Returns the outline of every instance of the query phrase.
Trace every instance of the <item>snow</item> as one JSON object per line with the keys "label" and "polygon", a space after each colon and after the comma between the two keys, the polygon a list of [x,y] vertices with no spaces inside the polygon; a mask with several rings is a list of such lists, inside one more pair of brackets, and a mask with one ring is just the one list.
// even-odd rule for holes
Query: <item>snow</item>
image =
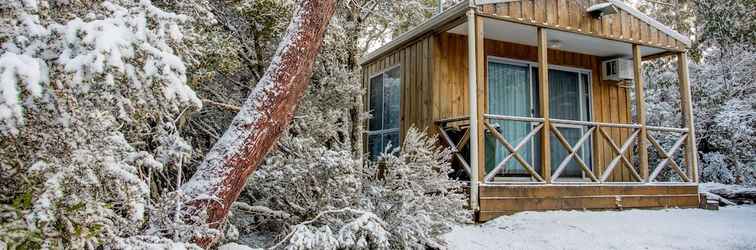
{"label": "snow", "polygon": [[756,190],[756,187],[750,187],[739,185],[724,184],[718,183],[701,183],[699,186],[699,190],[702,192],[708,192],[712,190],[721,189],[725,189],[732,192],[739,192]]}
{"label": "snow", "polygon": [[703,183],[699,185],[699,190],[707,195],[707,199],[719,201],[720,205],[724,205],[731,206],[739,204],[753,204],[756,200],[756,187],[749,186],[714,183]]}
{"label": "snow", "polygon": [[21,81],[26,90],[32,95],[36,97],[40,96],[42,92],[42,87],[38,84],[45,78],[41,75],[46,71],[43,64],[28,55],[18,54],[11,52],[0,53],[0,124],[7,123],[7,127],[0,126],[0,132],[5,132],[16,133],[16,128],[13,123],[22,119],[22,108],[18,96],[20,91],[17,87],[17,82]]}
{"label": "snow", "polygon": [[[76,94],[83,94],[100,84],[112,89],[129,82],[135,90],[125,91],[128,96],[140,101],[152,95],[143,95],[157,89],[169,101],[163,104],[177,110],[178,104],[201,108],[201,102],[187,82],[187,67],[174,48],[183,38],[181,27],[187,20],[186,16],[163,11],[145,0],[138,3],[122,2],[124,6],[108,1],[102,2],[102,11],[66,20],[56,20],[27,9],[19,9],[17,4],[11,4],[11,15],[3,16],[0,24],[11,39],[4,39],[0,45],[0,134],[17,134],[20,126],[24,125],[24,111],[32,106],[34,100],[49,98],[41,96],[51,89],[46,83],[51,79],[57,91],[70,88]],[[28,1],[22,4],[36,10],[37,1]],[[121,96],[118,106],[123,106],[129,99]],[[57,70],[61,66],[63,71]]]}
{"label": "snow", "polygon": [[585,211],[525,212],[509,216],[504,216],[484,224],[465,226],[445,235],[450,249],[629,249],[756,249],[756,230],[751,229],[756,221],[756,206],[723,207],[718,211],[693,209],[637,210],[591,212]]}
{"label": "snow", "polygon": [[253,248],[235,243],[228,243],[218,247],[218,250],[249,250],[260,249],[258,248]]}

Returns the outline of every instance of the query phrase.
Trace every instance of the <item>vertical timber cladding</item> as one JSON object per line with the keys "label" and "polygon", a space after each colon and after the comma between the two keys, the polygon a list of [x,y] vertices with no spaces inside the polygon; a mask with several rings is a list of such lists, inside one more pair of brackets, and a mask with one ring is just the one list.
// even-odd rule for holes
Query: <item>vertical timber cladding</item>
{"label": "vertical timber cladding", "polygon": [[[399,65],[401,74],[401,100],[400,137],[403,139],[408,129],[413,126],[421,130],[425,129],[429,132],[434,132],[431,128],[433,124],[431,97],[433,92],[432,77],[432,59],[433,45],[431,36],[426,36],[415,40],[400,48],[389,52],[382,56],[362,65],[362,73],[363,78],[362,82],[363,88],[366,92],[363,98],[363,104],[366,111],[369,111],[369,83],[370,77],[382,72],[395,66]],[[362,125],[367,129],[367,121]],[[367,151],[366,142],[363,150]],[[366,135],[363,140],[367,142]]]}
{"label": "vertical timber cladding", "polygon": [[622,9],[618,8],[618,13],[598,19],[591,17],[585,10],[592,5],[608,1],[602,0],[519,0],[510,2],[482,5],[479,10],[485,15],[493,15],[514,21],[525,23],[532,23],[541,25],[551,28],[592,35],[631,42],[635,42],[646,45],[678,50],[685,50],[685,45],[677,40]]}
{"label": "vertical timber cladding", "polygon": [[[433,81],[432,110],[433,118],[427,122],[439,119],[464,116],[469,113],[467,89],[467,36],[448,33],[440,33],[435,35],[433,39],[434,55],[432,75],[437,80]],[[609,82],[600,82],[600,58],[589,55],[548,49],[548,64],[577,68],[588,69],[592,70],[592,115],[593,121],[612,123],[631,123],[631,118],[628,89]],[[492,40],[485,40],[485,55],[533,62],[537,62],[537,47]],[[599,175],[615,155],[608,143],[599,136],[594,136],[594,165],[598,170]],[[617,144],[621,144],[629,136],[630,131],[626,129],[607,129],[606,130]],[[632,181],[628,170],[618,166],[610,177],[609,181]],[[428,122],[425,126],[432,126]]]}

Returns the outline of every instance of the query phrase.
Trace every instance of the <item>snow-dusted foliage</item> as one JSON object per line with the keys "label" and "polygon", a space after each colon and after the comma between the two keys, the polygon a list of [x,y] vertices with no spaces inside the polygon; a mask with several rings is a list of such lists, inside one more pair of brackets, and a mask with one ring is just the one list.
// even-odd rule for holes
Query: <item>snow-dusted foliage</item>
{"label": "snow-dusted foliage", "polygon": [[[694,107],[694,117],[697,134],[702,181],[713,181],[727,183],[756,184],[756,120],[756,107],[752,101],[756,96],[756,70],[756,48],[742,45],[732,46],[727,48],[711,47],[704,51],[702,62],[690,62],[690,76]],[[646,65],[645,74],[648,83],[647,98],[649,124],[672,127],[680,127],[682,118],[679,103],[679,94],[677,78],[675,73],[677,65],[673,62],[659,61]],[[655,134],[663,145],[669,148],[674,141],[670,134]]]}
{"label": "snow-dusted foliage", "polygon": [[[0,62],[2,94],[0,114],[2,125],[0,132],[7,134],[16,134],[18,125],[23,124],[22,109],[30,107],[33,103],[31,99],[22,104],[24,97],[42,97],[44,90],[67,90],[74,95],[100,91],[115,90],[109,101],[119,108],[119,118],[128,119],[129,112],[144,106],[163,106],[174,111],[179,110],[179,105],[200,107],[201,103],[192,90],[186,85],[186,66],[168,44],[181,42],[183,35],[178,27],[187,17],[162,11],[148,1],[122,6],[106,0],[94,13],[68,20],[58,20],[44,17],[50,9],[24,8],[13,8],[3,20],[4,34]],[[157,102],[156,99],[166,99],[168,102]],[[132,92],[127,94],[118,93],[127,90]]]}
{"label": "snow-dusted foliage", "polygon": [[[756,97],[756,33],[756,24],[750,16],[756,11],[756,2],[745,0],[722,1],[712,0],[696,0],[684,2],[674,15],[669,15],[668,7],[657,9],[652,8],[653,15],[683,31],[694,32],[694,47],[691,51],[690,75],[694,117],[698,143],[701,180],[705,182],[719,182],[733,184],[756,184],[756,107],[753,101]],[[649,124],[679,128],[681,119],[677,73],[676,57],[671,60],[657,60],[645,66],[644,77],[647,81],[647,99]],[[668,149],[673,142],[669,136],[653,135]]]}
{"label": "snow-dusted foliage", "polygon": [[367,170],[369,178],[360,205],[380,216],[389,226],[389,230],[392,234],[390,240],[392,247],[403,249],[434,248],[441,248],[445,244],[437,237],[451,230],[452,224],[466,221],[468,211],[463,208],[466,197],[462,192],[462,186],[460,182],[449,179],[448,174],[452,171],[450,163],[451,155],[449,151],[440,147],[435,140],[413,128],[407,132],[398,155],[387,153],[382,155],[378,163],[369,165]]}
{"label": "snow-dusted foliage", "polygon": [[435,141],[412,128],[397,155],[386,152],[378,162],[365,164],[353,159],[347,150],[331,150],[315,145],[316,141],[296,140],[292,144],[283,143],[279,152],[250,179],[246,199],[252,206],[240,206],[235,211],[236,215],[246,214],[254,219],[243,222],[239,218],[235,218],[244,233],[256,234],[273,232],[272,240],[282,236],[280,245],[290,249],[374,249],[439,248],[446,244],[438,237],[451,229],[452,224],[468,220],[468,215],[464,207],[465,197],[461,192],[461,183],[448,179],[450,154],[435,145]]}
{"label": "snow-dusted foliage", "polygon": [[169,239],[152,236],[135,236],[133,237],[125,238],[121,238],[115,239],[115,241],[107,245],[108,249],[159,249],[184,250],[199,250],[203,249],[194,244],[177,242]]}
{"label": "snow-dusted foliage", "polygon": [[133,242],[135,248],[172,243],[160,237],[171,235],[163,232],[141,237],[150,211],[150,185],[163,186],[149,181],[150,176],[180,167],[192,152],[192,147],[176,132],[177,119],[190,110],[199,109],[202,105],[195,93],[187,84],[187,68],[178,49],[184,38],[183,26],[188,17],[161,10],[149,1],[12,1],[0,3],[0,175],[0,200],[2,204],[0,214],[15,213],[12,217],[0,216],[0,240],[14,247],[43,248],[92,249],[103,246],[121,249]]}
{"label": "snow-dusted foliage", "polygon": [[729,165],[726,160],[726,156],[718,152],[712,152],[703,154],[702,159],[702,163],[705,167],[702,169],[701,178],[710,182],[723,183],[735,183],[735,178],[732,172],[729,168]]}
{"label": "snow-dusted foliage", "polygon": [[[713,165],[703,165],[703,172],[712,172],[717,170],[729,172],[716,174],[720,176],[733,175],[732,179],[722,183],[731,183],[756,185],[756,106],[753,101],[756,97],[756,51],[756,47],[743,45],[733,45],[729,48],[713,47],[705,51],[703,62],[692,65],[691,71],[692,85],[697,110],[696,115],[696,125],[700,138],[699,147],[703,154],[717,153],[726,157],[722,160],[728,165],[727,169],[721,167],[721,161],[712,161]],[[715,168],[707,171],[708,167]],[[716,181],[714,179],[704,181]]]}
{"label": "snow-dusted foliage", "polygon": [[289,235],[287,249],[295,250],[296,249],[386,249],[390,247],[389,239],[390,233],[386,230],[387,224],[374,214],[369,212],[361,211],[348,208],[326,211],[321,213],[312,220],[295,225]]}

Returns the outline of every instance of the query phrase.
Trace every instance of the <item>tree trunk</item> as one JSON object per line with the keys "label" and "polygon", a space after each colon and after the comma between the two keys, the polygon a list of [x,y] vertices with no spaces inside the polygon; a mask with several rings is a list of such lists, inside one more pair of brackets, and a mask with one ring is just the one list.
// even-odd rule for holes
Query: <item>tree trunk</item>
{"label": "tree trunk", "polygon": [[[190,180],[181,187],[181,191],[191,200],[185,211],[192,214],[206,209],[208,216],[207,222],[215,229],[222,225],[233,202],[237,199],[245,184],[247,178],[259,165],[291,121],[299,99],[303,96],[312,74],[312,67],[321,45],[326,28],[334,12],[335,0],[300,0],[296,11],[282,41],[279,45],[273,60],[253,91],[249,95],[231,124],[224,134],[215,144]],[[201,246],[206,247],[214,243],[215,239],[195,239]]]}

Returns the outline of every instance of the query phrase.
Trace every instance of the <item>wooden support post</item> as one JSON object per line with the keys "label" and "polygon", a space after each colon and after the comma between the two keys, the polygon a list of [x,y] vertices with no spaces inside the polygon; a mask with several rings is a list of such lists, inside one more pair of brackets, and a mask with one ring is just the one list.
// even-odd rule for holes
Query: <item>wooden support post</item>
{"label": "wooden support post", "polygon": [[544,128],[541,135],[541,146],[540,150],[541,154],[541,164],[542,176],[546,181],[547,183],[551,183],[551,166],[550,135],[550,126],[551,128],[549,117],[549,96],[548,65],[548,59],[547,52],[548,50],[546,28],[538,27],[537,32],[538,67],[539,99],[539,104],[541,117],[544,119]]}
{"label": "wooden support post", "polygon": [[689,77],[687,56],[685,52],[680,52],[677,54],[678,60],[678,76],[681,101],[681,107],[684,125],[688,130],[686,150],[686,158],[689,168],[688,172],[692,181],[696,183],[699,183],[698,170],[698,166],[696,138],[694,125],[691,92],[689,82]]}
{"label": "wooden support post", "polygon": [[640,174],[643,181],[648,182],[649,173],[648,158],[648,152],[647,145],[648,147],[646,116],[644,83],[642,77],[641,69],[642,63],[642,57],[640,51],[640,46],[637,44],[633,44],[632,48],[633,52],[633,64],[635,88],[636,100],[637,121],[640,126],[639,131],[640,131],[638,139],[638,154],[640,165]]}
{"label": "wooden support post", "polygon": [[470,126],[469,130],[471,134],[470,143],[470,164],[471,168],[470,185],[470,206],[473,211],[479,211],[479,175],[480,163],[478,155],[484,149],[483,130],[480,125],[483,123],[479,120],[478,100],[477,67],[476,68],[477,60],[477,51],[476,47],[477,41],[476,37],[479,33],[479,29],[476,24],[475,11],[472,5],[467,12],[468,46],[468,95],[470,103],[470,116],[469,114]]}
{"label": "wooden support post", "polygon": [[479,152],[478,151],[479,172],[478,171],[479,181],[483,181],[486,174],[485,159],[485,126],[486,121],[484,115],[487,111],[487,83],[484,73],[485,75],[486,60],[484,48],[484,36],[483,32],[484,20],[482,16],[476,16],[475,21],[476,32],[475,49],[476,67],[477,99],[478,130],[479,134],[478,146]]}

